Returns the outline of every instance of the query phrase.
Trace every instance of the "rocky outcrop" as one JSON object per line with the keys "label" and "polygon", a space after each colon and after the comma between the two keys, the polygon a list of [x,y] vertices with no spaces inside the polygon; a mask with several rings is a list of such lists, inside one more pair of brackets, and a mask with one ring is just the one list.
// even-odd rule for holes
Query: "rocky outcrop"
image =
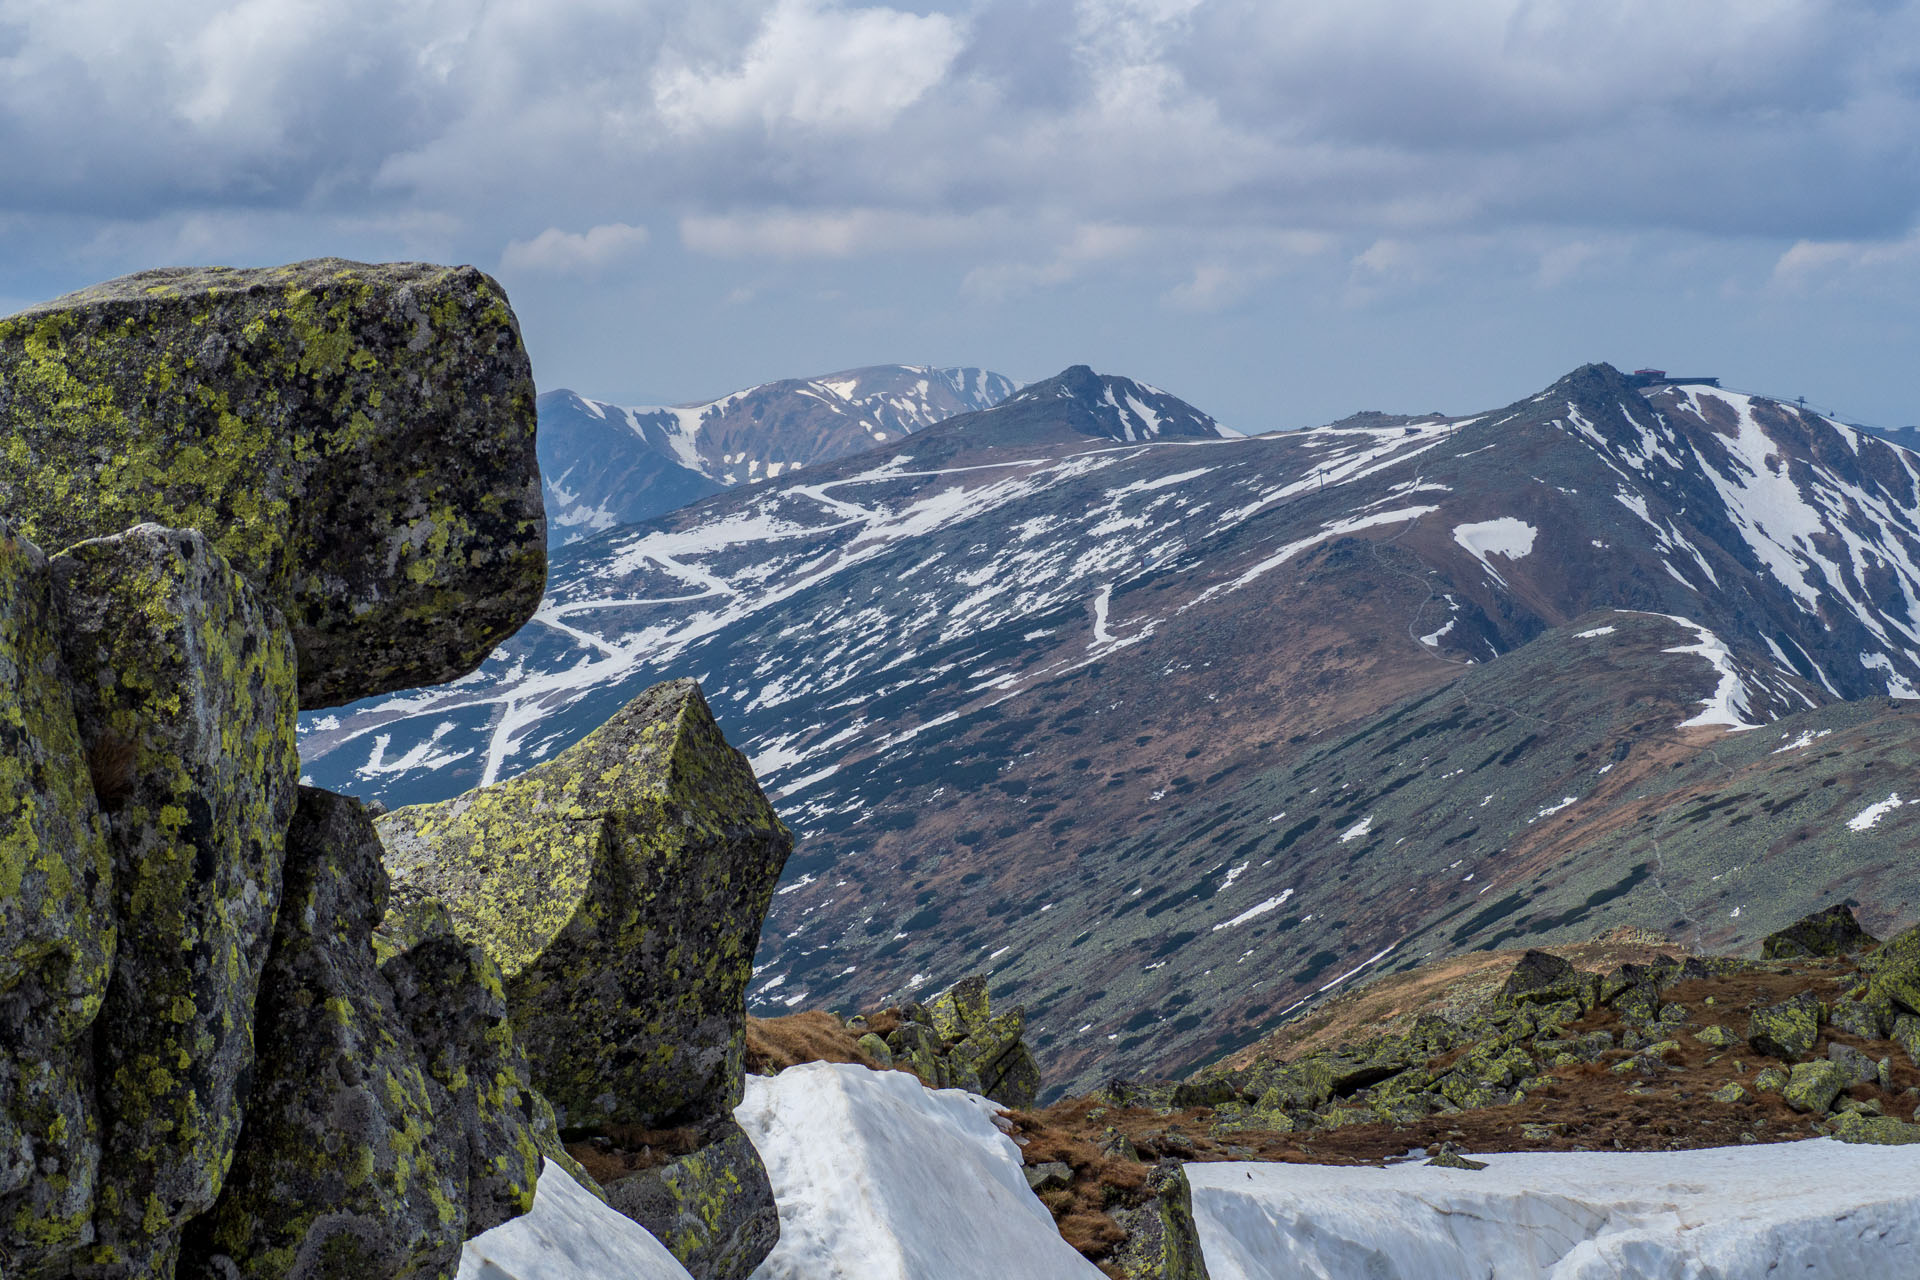
{"label": "rocky outcrop", "polygon": [[498,977],[478,951],[446,935],[428,940],[407,958],[376,967],[371,935],[386,906],[387,880],[372,823],[356,800],[304,787],[288,838],[285,896],[256,1019],[259,1061],[241,1142],[216,1208],[190,1228],[183,1273],[221,1277],[359,1275],[406,1277],[451,1275],[465,1239],[530,1209],[544,1160],[569,1165],[550,1110],[530,1085],[526,1065],[510,1036]]}
{"label": "rocky outcrop", "polygon": [[1144,1202],[1134,1207],[1113,1210],[1111,1217],[1127,1236],[1106,1258],[1107,1270],[1127,1280],[1210,1280],[1193,1216],[1190,1185],[1179,1160],[1162,1160],[1147,1174]]}
{"label": "rocky outcrop", "polygon": [[[187,1249],[185,1273],[221,1276],[355,1274],[399,1277],[443,1275],[455,1266],[466,1232],[466,1151],[456,1126],[437,1122],[424,1063],[375,964],[370,938],[386,899],[377,841],[356,801],[303,787],[288,842],[284,899],[256,1023],[259,1059],[243,1137],[214,1211],[198,1220]],[[540,1166],[522,1172],[530,1188]]]}
{"label": "rocky outcrop", "polygon": [[80,736],[105,777],[118,948],[95,1034],[96,1090],[104,1145],[88,1274],[139,1275],[169,1271],[180,1228],[211,1207],[237,1140],[253,1056],[252,1013],[281,891],[281,862],[296,780],[294,652],[281,618],[199,533],[144,524],[122,534],[80,543],[53,557],[51,568]]}
{"label": "rocky outcrop", "polygon": [[1858,953],[1871,947],[1878,941],[1861,926],[1850,908],[1844,904],[1836,904],[1820,912],[1810,915],[1762,939],[1762,958],[1837,957]]}
{"label": "rocky outcrop", "polygon": [[454,678],[472,669],[537,607],[545,576],[545,525],[535,450],[534,385],[516,321],[498,284],[472,268],[321,260],[262,270],[170,269],[127,276],[0,319],[0,511],[49,551],[149,522],[200,530],[287,621],[299,654],[301,704],[309,709]]}
{"label": "rocky outcrop", "polygon": [[105,820],[96,801],[61,648],[50,570],[45,554],[0,520],[0,1269],[18,1276],[41,1254],[61,1252],[80,1243],[88,1231],[98,1170],[99,1137],[89,1033],[105,998],[116,944],[112,861]]}
{"label": "rocky outcrop", "polygon": [[[196,1277],[453,1276],[464,1239],[528,1210],[543,1166],[592,1182],[568,1155],[513,1030],[505,981],[486,950],[457,936],[447,913],[419,912],[401,954],[375,952],[388,887],[378,837],[356,801],[296,786],[295,718],[302,698],[318,704],[469,670],[538,600],[544,558],[525,355],[498,287],[474,271],[324,262],[264,272],[166,272],[128,278],[0,322],[0,504],[14,523],[0,522],[0,1273],[28,1280]],[[732,855],[736,845],[699,842],[728,823],[739,781],[702,774],[699,752],[668,750],[674,784],[647,794],[661,847]],[[783,831],[754,789],[739,821]],[[649,951],[648,964],[694,967],[692,939],[685,952]],[[747,951],[766,902],[745,891]],[[683,861],[670,872],[711,897],[712,883]],[[707,828],[680,826],[705,797]]]}
{"label": "rocky outcrop", "polygon": [[962,1088],[1013,1108],[1022,1109],[1035,1106],[1041,1082],[1038,1066],[1024,1039],[1025,1010],[1018,1006],[996,1014],[991,1007],[986,977],[970,974],[926,1003],[910,1002],[845,1019],[844,1029],[857,1040],[858,1051],[876,1066],[910,1071],[931,1088]]}
{"label": "rocky outcrop", "polygon": [[744,757],[726,743],[694,682],[682,680],[649,689],[583,742],[523,776],[440,805],[401,809],[379,820],[395,889],[383,935],[395,953],[409,955],[424,930],[442,919],[499,965],[515,1034],[531,1061],[534,1081],[572,1132],[690,1129],[695,1146],[671,1166],[634,1173],[634,1186],[608,1185],[610,1197],[660,1236],[701,1280],[744,1276],[764,1256],[773,1210],[765,1175],[750,1147],[735,1142],[731,1113],[741,1096],[745,1042],[744,994],[760,926],[792,839],[764,798]]}

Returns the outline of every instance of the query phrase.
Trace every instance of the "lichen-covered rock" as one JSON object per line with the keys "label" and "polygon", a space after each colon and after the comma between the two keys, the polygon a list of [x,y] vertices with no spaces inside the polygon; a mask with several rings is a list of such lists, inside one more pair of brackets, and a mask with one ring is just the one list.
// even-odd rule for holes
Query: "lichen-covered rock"
{"label": "lichen-covered rock", "polygon": [[1898,1012],[1891,1001],[1868,990],[1861,992],[1859,998],[1845,998],[1834,1001],[1828,1012],[1828,1023],[1834,1027],[1865,1039],[1881,1039],[1886,1037],[1891,1029]]}
{"label": "lichen-covered rock", "polygon": [[1846,1112],[1835,1118],[1828,1131],[1830,1136],[1844,1142],[1883,1145],[1907,1145],[1920,1143],[1920,1125],[1905,1122],[1889,1117],[1860,1112]]}
{"label": "lichen-covered rock", "polygon": [[744,993],[763,917],[792,838],[767,803],[744,756],[727,744],[694,682],[682,679],[647,690],[579,744],[523,776],[440,804],[400,809],[378,820],[395,891],[385,932],[405,945],[425,913],[442,903],[460,936],[484,949],[503,973],[514,1031],[533,1068],[535,1082],[568,1127],[629,1123],[655,1129],[705,1123],[729,1113],[741,1098],[745,1041]]}
{"label": "lichen-covered rock", "polygon": [[40,550],[0,520],[0,1270],[18,1276],[60,1269],[62,1257],[88,1238],[99,1153],[88,1031],[104,1001],[116,941],[111,907],[112,867],[104,819],[97,805],[60,648],[49,564]]}
{"label": "lichen-covered rock", "polygon": [[184,1222],[212,1206],[234,1148],[253,1059],[252,1012],[281,890],[281,868],[296,779],[294,648],[279,615],[199,533],[143,525],[121,534],[76,544],[50,561],[77,721],[91,757],[110,762],[119,775],[109,783],[114,914],[120,928],[114,968],[94,1034],[103,1152],[93,1245],[75,1274],[101,1277],[166,1271]]}
{"label": "lichen-covered rock", "polygon": [[939,1068],[939,1038],[929,1024],[916,1021],[906,1021],[888,1035],[885,1043],[894,1055],[894,1065],[905,1067],[929,1084],[935,1084]]}
{"label": "lichen-covered rock", "polygon": [[1535,1004],[1555,1004],[1569,1000],[1583,1001],[1590,1005],[1594,1000],[1598,991],[1593,976],[1581,973],[1573,964],[1562,957],[1541,950],[1528,950],[1516,964],[1503,986],[1502,995],[1516,1002]]}
{"label": "lichen-covered rock", "polygon": [[1714,1091],[1709,1095],[1711,1100],[1722,1103],[1735,1104],[1747,1101],[1751,1096],[1747,1089],[1737,1082],[1729,1082],[1720,1088]]}
{"label": "lichen-covered rock", "polygon": [[1157,1163],[1147,1175],[1144,1202],[1136,1207],[1112,1210],[1110,1215],[1127,1236],[1106,1258],[1106,1265],[1126,1280],[1209,1280],[1192,1213],[1190,1185],[1179,1161],[1169,1159]]}
{"label": "lichen-covered rock", "polygon": [[1911,1014],[1920,1014],[1920,926],[1914,926],[1888,939],[1872,957],[1873,970],[1868,989],[1872,995],[1888,999]]}
{"label": "lichen-covered rock", "polygon": [[1794,1065],[1782,1093],[1784,1100],[1796,1111],[1824,1114],[1849,1083],[1846,1071],[1833,1061],[1816,1059]]}
{"label": "lichen-covered rock", "polygon": [[554,1161],[589,1188],[592,1180],[564,1149],[550,1104],[532,1085],[530,1068],[512,1033],[504,984],[498,969],[480,948],[462,941],[449,929],[426,937],[404,955],[383,963],[379,973],[392,987],[397,1010],[412,1037],[429,1078],[437,1126],[459,1133],[457,1165],[465,1184],[467,1235],[475,1235],[530,1210],[545,1160]]}
{"label": "lichen-covered rock", "polygon": [[861,1035],[857,1042],[858,1047],[882,1069],[887,1069],[893,1067],[893,1052],[885,1040],[875,1033],[868,1031]]}
{"label": "lichen-covered rock", "polygon": [[1920,1066],[1920,1018],[1908,1013],[1900,1013],[1894,1019],[1888,1036],[1907,1053],[1908,1057],[1915,1065]]}
{"label": "lichen-covered rock", "polygon": [[1809,992],[1803,992],[1785,1001],[1753,1011],[1749,1018],[1748,1041],[1756,1052],[1793,1062],[1811,1052],[1818,1035],[1820,1002]]}
{"label": "lichen-covered rock", "polygon": [[1880,1075],[1876,1061],[1868,1055],[1853,1047],[1836,1042],[1828,1045],[1828,1058],[1846,1073],[1848,1086],[1876,1081]]}
{"label": "lichen-covered rock", "polygon": [[1740,1038],[1726,1027],[1716,1024],[1710,1024],[1693,1033],[1693,1038],[1712,1048],[1725,1050],[1734,1047],[1741,1042]]}
{"label": "lichen-covered rock", "polygon": [[545,577],[545,526],[535,447],[534,389],[516,321],[498,284],[474,269],[408,264],[370,265],[327,259],[262,270],[172,269],[128,275],[0,320],[0,509],[49,552],[150,521],[199,530],[284,614],[299,648],[301,705],[310,709],[398,688],[448,681],[472,669],[537,607]]}
{"label": "lichen-covered rock", "polygon": [[1840,902],[1763,938],[1761,951],[1764,958],[1837,957],[1864,950],[1877,941],[1858,922],[1849,906]]}
{"label": "lichen-covered rock", "polygon": [[990,1016],[990,1001],[986,978],[977,974],[965,977],[927,1003],[927,1008],[934,1030],[942,1037],[954,1041],[967,1037],[986,1024]]}
{"label": "lichen-covered rock", "polygon": [[322,1277],[451,1277],[468,1231],[465,1141],[452,1116],[436,1116],[429,1076],[374,960],[370,936],[385,906],[386,887],[376,838],[358,801],[303,787],[288,839],[284,900],[261,992],[257,1023],[258,1061],[241,1141],[218,1204],[190,1227],[182,1262],[184,1274],[238,1280]]}
{"label": "lichen-covered rock", "polygon": [[609,1183],[605,1188],[609,1205],[650,1230],[698,1280],[745,1280],[779,1241],[779,1216],[767,1170],[750,1139],[738,1123],[730,1118],[712,1127],[705,1143],[692,1153]]}

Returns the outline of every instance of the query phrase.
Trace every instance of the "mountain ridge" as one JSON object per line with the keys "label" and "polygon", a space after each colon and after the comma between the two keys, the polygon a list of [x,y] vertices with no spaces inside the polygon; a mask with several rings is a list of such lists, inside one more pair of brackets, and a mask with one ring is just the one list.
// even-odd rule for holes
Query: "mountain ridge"
{"label": "mountain ridge", "polygon": [[[1122,1059],[1185,1067],[1243,1041],[1329,983],[1399,964],[1421,928],[1443,949],[1551,935],[1564,919],[1652,926],[1708,917],[1727,873],[1687,842],[1640,822],[1667,792],[1627,793],[1675,766],[1696,790],[1712,790],[1700,768],[1758,724],[1910,689],[1920,670],[1912,635],[1920,546],[1912,505],[1920,459],[1779,402],[1708,388],[1642,388],[1596,364],[1499,410],[1240,438],[1124,439],[1008,426],[1045,396],[695,505],[561,556],[538,620],[469,685],[360,708],[302,738],[328,779],[402,801],[509,772],[559,747],[609,699],[665,674],[695,674],[800,837],[756,960],[755,1008],[873,1005],[987,967],[1001,996],[1030,1005],[1037,1051],[1073,1087]],[[1290,772],[1325,747],[1410,715],[1450,754],[1481,752],[1436,772],[1508,777],[1488,823],[1445,817],[1480,805],[1413,769],[1368,783],[1368,796],[1400,781],[1371,824],[1324,794],[1278,803]],[[1761,798],[1723,805],[1689,826],[1782,829],[1766,857],[1826,884],[1847,861],[1848,820],[1888,794],[1865,756],[1813,802],[1761,768]],[[1469,891],[1503,912],[1439,922],[1381,906],[1411,883],[1446,903],[1445,866],[1469,851],[1484,865]],[[1490,717],[1405,709],[1494,669],[1531,673]],[[1244,935],[1280,974],[1248,997],[1223,974],[1217,944]],[[1569,734],[1534,730],[1574,673],[1596,684]],[[1920,834],[1898,809],[1869,838],[1907,849]],[[1736,942],[1768,922],[1754,905],[1727,923],[1706,931]],[[1889,727],[1864,731],[1886,768],[1906,759]],[[1321,760],[1359,786],[1361,745]],[[1439,863],[1393,843],[1459,838]],[[1646,840],[1689,853],[1662,875]],[[1594,841],[1595,857],[1570,861],[1563,830]],[[1768,912],[1796,913],[1805,890],[1787,884]]]}
{"label": "mountain ridge", "polygon": [[1013,383],[1001,375],[976,368],[882,365],[759,384],[710,400],[670,406],[624,406],[585,397],[567,388],[555,389],[539,396],[541,462],[553,544],[561,545],[607,529],[657,516],[712,494],[903,437],[958,414],[988,407],[1013,394]]}

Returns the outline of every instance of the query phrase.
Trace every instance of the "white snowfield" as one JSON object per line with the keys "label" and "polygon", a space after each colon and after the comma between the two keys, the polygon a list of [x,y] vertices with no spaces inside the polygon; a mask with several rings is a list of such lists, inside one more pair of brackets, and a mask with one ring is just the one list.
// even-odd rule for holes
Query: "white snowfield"
{"label": "white snowfield", "polygon": [[792,1067],[771,1078],[748,1076],[744,1101],[734,1112],[766,1163],[781,1215],[781,1240],[752,1280],[1100,1280],[1101,1273],[1061,1239],[1049,1214],[1025,1182],[1019,1148],[993,1124],[998,1105],[960,1090],[929,1090],[904,1072],[874,1072],[860,1066],[815,1063]]}
{"label": "white snowfield", "polygon": [[548,1160],[539,1181],[533,1210],[467,1241],[456,1280],[692,1280],[689,1272],[644,1228],[607,1206],[579,1185],[563,1168]]}
{"label": "white snowfield", "polygon": [[1824,1139],[1806,1142],[1659,1153],[1529,1153],[1480,1156],[1490,1167],[1479,1171],[1447,1170],[1412,1161],[1383,1168],[1241,1163],[1188,1164],[1196,1219],[1211,1280],[1434,1280],[1444,1277],[1508,1280],[1856,1280],[1920,1276],[1920,1147],[1851,1146]]}

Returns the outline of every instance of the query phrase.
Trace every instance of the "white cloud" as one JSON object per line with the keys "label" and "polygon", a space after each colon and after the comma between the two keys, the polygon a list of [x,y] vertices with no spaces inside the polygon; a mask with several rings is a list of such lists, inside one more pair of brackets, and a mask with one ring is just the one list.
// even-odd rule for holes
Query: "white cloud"
{"label": "white cloud", "polygon": [[921,16],[881,7],[848,9],[814,0],[778,0],[737,66],[723,69],[680,65],[663,66],[653,77],[653,98],[660,117],[669,127],[688,133],[760,126],[770,131],[789,124],[830,132],[871,133],[885,128],[944,78],[966,42],[964,24],[941,13]]}
{"label": "white cloud", "polygon": [[865,254],[950,247],[978,238],[984,231],[984,221],[957,215],[927,215],[878,209],[786,210],[718,215],[689,215],[680,221],[681,243],[698,254],[727,258],[842,258]]}
{"label": "white cloud", "polygon": [[1092,266],[1134,253],[1150,242],[1149,233],[1142,227],[1103,224],[1088,224],[1077,227],[1049,260],[1042,262],[1007,262],[974,268],[963,280],[962,290],[969,295],[986,301],[1000,301],[1029,292],[1067,284]]}
{"label": "white cloud", "polygon": [[568,274],[583,274],[604,268],[633,254],[646,245],[650,236],[646,228],[617,222],[593,227],[582,233],[567,232],[557,228],[548,228],[529,241],[511,241],[501,256],[502,269],[508,271],[537,271]]}
{"label": "white cloud", "polygon": [[1799,240],[1781,254],[1774,266],[1773,279],[1776,284],[1801,286],[1864,270],[1877,271],[1920,264],[1920,229],[1902,238],[1879,241],[1831,241]]}

